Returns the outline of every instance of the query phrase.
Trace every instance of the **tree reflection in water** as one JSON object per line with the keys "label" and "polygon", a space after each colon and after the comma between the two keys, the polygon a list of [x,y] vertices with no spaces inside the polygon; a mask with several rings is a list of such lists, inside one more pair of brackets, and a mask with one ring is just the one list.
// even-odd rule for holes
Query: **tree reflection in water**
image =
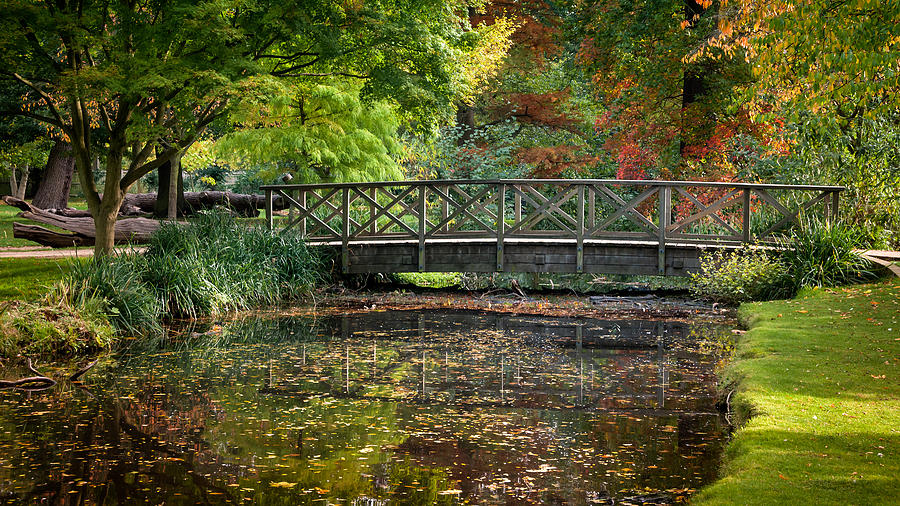
{"label": "tree reflection in water", "polygon": [[635,321],[568,320],[471,313],[393,311],[314,320],[303,317],[244,320],[203,336],[146,346],[102,360],[85,379],[84,389],[68,383],[41,394],[0,393],[0,502],[30,502],[42,499],[61,504],[117,502],[183,504],[231,502],[294,504],[344,500],[354,504],[506,503],[673,502],[713,479],[722,442],[722,425],[715,407],[715,366],[724,356],[726,328],[713,325]]}

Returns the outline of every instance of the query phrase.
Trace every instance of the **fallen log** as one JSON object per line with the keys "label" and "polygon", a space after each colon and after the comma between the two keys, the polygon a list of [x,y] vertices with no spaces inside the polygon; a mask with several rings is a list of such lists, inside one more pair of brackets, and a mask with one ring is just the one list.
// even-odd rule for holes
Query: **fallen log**
{"label": "fallen log", "polygon": [[53,231],[37,225],[30,225],[17,222],[13,222],[13,236],[16,238],[26,239],[42,245],[56,248],[60,248],[76,246],[92,246],[95,242],[93,238],[73,233],[66,233]]}
{"label": "fallen log", "polygon": [[[92,245],[96,237],[96,231],[93,218],[89,217],[69,217],[58,215],[42,209],[37,208],[25,201],[14,197],[6,196],[1,199],[7,204],[21,209],[20,217],[41,223],[58,227],[82,237],[84,241],[81,245]],[[161,225],[159,221],[146,218],[126,218],[117,220],[115,228],[115,243],[130,243],[135,244],[148,242],[152,233],[159,229]],[[75,240],[72,234],[58,233],[45,229],[38,231],[20,227],[21,237],[52,247],[60,247],[57,243],[72,246],[71,241]],[[54,235],[59,235],[60,237],[50,239]]]}
{"label": "fallen log", "polygon": [[[246,217],[257,217],[261,209],[265,208],[265,195],[241,194],[219,191],[204,191],[200,192],[184,192],[186,208],[178,212],[187,215],[217,207],[225,207],[239,216]],[[145,213],[153,213],[157,197],[157,193],[141,193],[139,194],[127,194],[123,203],[123,208],[130,206]],[[273,204],[274,210],[282,210],[287,208],[287,202],[280,198],[275,198]]]}
{"label": "fallen log", "polygon": [[98,363],[99,359],[97,359],[81,368],[69,377],[69,381],[78,381],[78,379],[92,368]]}

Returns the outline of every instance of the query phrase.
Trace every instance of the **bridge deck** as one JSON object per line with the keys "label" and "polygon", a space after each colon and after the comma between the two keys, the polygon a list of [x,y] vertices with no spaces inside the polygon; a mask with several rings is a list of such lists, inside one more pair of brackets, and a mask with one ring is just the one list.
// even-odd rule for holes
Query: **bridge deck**
{"label": "bridge deck", "polygon": [[[511,272],[590,273],[648,275],[660,275],[658,242],[645,241],[585,240],[582,247],[582,269],[578,267],[578,246],[575,240],[520,239],[505,240],[503,265],[498,268],[496,241],[487,239],[432,239],[425,244],[423,266],[419,262],[419,242],[414,240],[372,241],[352,241],[348,243],[348,273],[440,272]],[[736,244],[702,245],[687,243],[672,243],[665,245],[664,276],[684,276],[699,269],[699,258],[703,252],[721,249],[733,249],[741,246]],[[340,256],[343,246],[339,241],[312,243],[320,247],[332,249],[336,257]]]}

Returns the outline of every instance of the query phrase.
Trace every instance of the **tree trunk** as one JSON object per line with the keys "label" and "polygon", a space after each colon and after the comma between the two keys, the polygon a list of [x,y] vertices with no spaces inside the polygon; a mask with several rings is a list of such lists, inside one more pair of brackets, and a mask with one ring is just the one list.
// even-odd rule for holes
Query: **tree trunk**
{"label": "tree trunk", "polygon": [[115,245],[118,210],[121,204],[124,194],[117,195],[118,198],[107,198],[107,194],[105,193],[98,212],[93,218],[95,229],[95,257],[110,254],[113,250]]}
{"label": "tree trunk", "polygon": [[473,106],[462,103],[457,106],[456,121],[457,128],[461,130],[456,144],[460,147],[465,146],[471,139],[475,130],[475,110]]}
{"label": "tree trunk", "polygon": [[[703,95],[706,87],[705,70],[701,68],[699,64],[689,64],[684,69],[683,75],[681,125],[679,152],[683,158],[686,147],[690,145],[693,140],[693,130],[697,125],[698,118],[689,117],[691,106],[698,102]],[[684,0],[684,15],[687,22],[694,23],[696,16],[704,16],[705,10],[697,0]]]}
{"label": "tree trunk", "polygon": [[10,190],[11,195],[19,199],[24,199],[30,172],[30,167],[26,165],[20,180],[17,177],[17,170],[16,166],[12,166],[9,178]]}
{"label": "tree trunk", "polygon": [[183,176],[181,162],[181,155],[179,154],[170,159],[169,163],[171,170],[170,169],[167,209],[167,217],[171,222],[177,219],[179,204],[184,201],[183,192]]}
{"label": "tree trunk", "polygon": [[60,248],[76,246],[91,246],[95,243],[93,239],[76,233],[67,233],[52,231],[44,227],[13,222],[13,237],[24,239],[35,242],[44,246],[49,246],[55,248]]}
{"label": "tree trunk", "polygon": [[56,209],[68,207],[69,194],[75,166],[75,161],[72,155],[72,147],[67,143],[58,140],[51,149],[45,170],[32,202],[35,206],[44,209],[52,208]]}
{"label": "tree trunk", "polygon": [[[94,254],[96,258],[111,254],[116,240],[118,212],[124,198],[127,189],[121,188],[123,156],[125,143],[121,141],[114,143],[111,139],[106,159],[104,192],[101,197],[95,191],[86,193],[90,210],[93,217],[95,240]],[[82,185],[89,183],[85,180],[90,177],[89,165],[92,161],[85,151],[79,157],[79,175]]]}
{"label": "tree trunk", "polygon": [[13,190],[13,195],[20,199],[24,199],[26,191],[30,173],[30,166],[26,165],[20,180],[18,184],[18,188],[14,191]]}
{"label": "tree trunk", "polygon": [[176,210],[179,215],[184,215],[186,204],[184,196],[183,173],[179,156],[177,160],[173,160],[168,161],[158,168],[158,197],[155,201],[154,209],[147,212],[153,212],[156,217],[161,218],[165,218],[170,215],[169,208],[170,195],[172,186],[172,167],[174,161],[177,168],[174,172],[177,176],[177,185],[175,193],[178,197]]}

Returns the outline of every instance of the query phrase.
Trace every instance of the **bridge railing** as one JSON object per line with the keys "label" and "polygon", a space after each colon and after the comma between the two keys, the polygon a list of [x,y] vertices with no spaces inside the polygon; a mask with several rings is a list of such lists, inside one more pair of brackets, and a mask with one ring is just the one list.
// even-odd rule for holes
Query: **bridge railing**
{"label": "bridge railing", "polygon": [[[418,181],[263,186],[266,193],[269,229],[277,224],[285,230],[294,230],[314,243],[341,243],[346,264],[349,243],[372,241],[417,241],[422,259],[425,243],[437,240],[496,240],[498,252],[498,264],[501,268],[504,240],[534,240],[574,241],[580,255],[585,241],[603,240],[656,242],[663,256],[666,244],[681,243],[709,244],[771,242],[776,233],[799,221],[801,214],[817,215],[830,220],[837,216],[839,196],[844,187],[679,181],[615,180],[438,180]],[[273,211],[276,199],[288,215],[276,220]]]}

